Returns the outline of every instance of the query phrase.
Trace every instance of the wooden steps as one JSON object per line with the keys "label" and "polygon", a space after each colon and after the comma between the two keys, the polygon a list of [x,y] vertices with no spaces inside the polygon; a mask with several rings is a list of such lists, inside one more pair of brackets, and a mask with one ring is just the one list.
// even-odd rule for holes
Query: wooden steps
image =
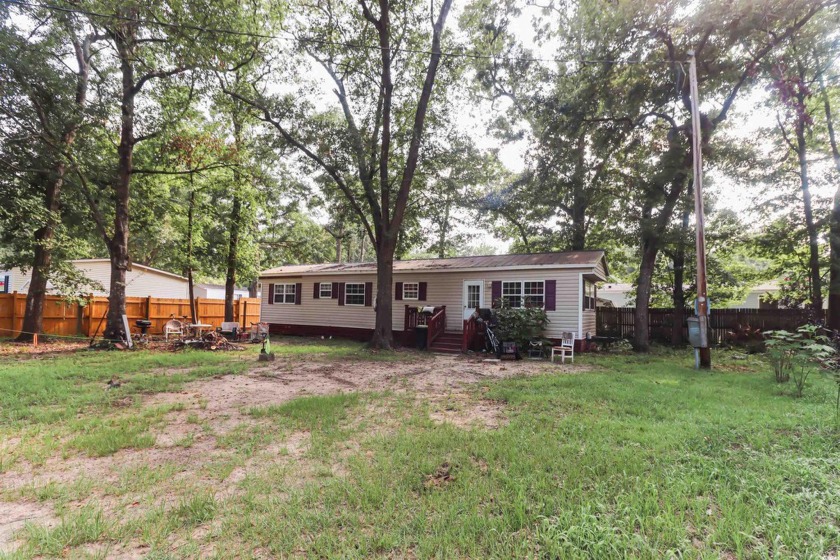
{"label": "wooden steps", "polygon": [[460,354],[461,352],[462,338],[462,333],[458,332],[444,332],[433,342],[429,348],[430,351],[439,353]]}

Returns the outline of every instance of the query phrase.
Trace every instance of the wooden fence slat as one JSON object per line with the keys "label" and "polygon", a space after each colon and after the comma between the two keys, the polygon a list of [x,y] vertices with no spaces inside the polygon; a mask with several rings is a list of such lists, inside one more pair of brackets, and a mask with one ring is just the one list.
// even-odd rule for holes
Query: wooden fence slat
{"label": "wooden fence slat", "polygon": [[[823,321],[823,312],[815,314],[812,310],[800,309],[766,309],[735,308],[731,309],[711,309],[709,320],[713,344],[725,341],[729,332],[741,328],[758,329],[762,331],[773,330],[785,330],[792,331],[805,324]],[[635,308],[620,308],[598,307],[597,312],[596,332],[600,335],[628,338],[632,337],[635,329]],[[649,331],[651,340],[671,342],[674,330],[676,315],[674,308],[650,308],[648,318]],[[687,308],[683,313],[681,329],[683,340],[687,340],[687,318],[694,314],[693,309]]]}
{"label": "wooden fence slat", "polygon": [[[104,321],[100,326],[100,320],[108,307],[107,297],[89,296],[85,305],[68,302],[59,296],[49,295],[45,298],[43,332],[47,334],[67,336],[87,336],[100,335],[104,329]],[[126,297],[126,312],[132,332],[139,331],[134,325],[135,320],[148,318],[152,323],[149,332],[153,334],[162,334],[164,325],[171,317],[180,318],[189,315],[190,301],[185,299],[139,297]],[[9,338],[16,336],[22,327],[25,310],[26,294],[0,294],[0,337]],[[224,300],[212,300],[196,298],[201,321],[219,328],[224,319]],[[234,308],[236,321],[241,317],[251,322],[258,322],[260,318],[260,298],[242,298]],[[247,311],[247,316],[239,311],[242,305]],[[248,328],[248,324],[240,321],[243,328]]]}

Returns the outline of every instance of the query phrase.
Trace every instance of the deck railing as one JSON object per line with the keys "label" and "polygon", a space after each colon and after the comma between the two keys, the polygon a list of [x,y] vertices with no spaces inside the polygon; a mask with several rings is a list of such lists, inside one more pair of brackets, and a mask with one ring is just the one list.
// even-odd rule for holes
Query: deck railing
{"label": "deck railing", "polygon": [[446,321],[446,306],[442,306],[438,308],[435,308],[435,312],[427,319],[427,323],[428,327],[427,332],[427,348],[431,347],[432,343],[445,331]]}
{"label": "deck railing", "polygon": [[478,321],[474,313],[470,318],[463,321],[462,346],[462,352],[465,352],[473,347],[478,328]]}
{"label": "deck railing", "polygon": [[436,306],[432,314],[421,312],[417,306],[405,305],[404,330],[404,344],[409,345],[413,345],[413,337],[418,325],[427,327],[427,348],[441,334],[445,331],[446,321],[446,306]]}

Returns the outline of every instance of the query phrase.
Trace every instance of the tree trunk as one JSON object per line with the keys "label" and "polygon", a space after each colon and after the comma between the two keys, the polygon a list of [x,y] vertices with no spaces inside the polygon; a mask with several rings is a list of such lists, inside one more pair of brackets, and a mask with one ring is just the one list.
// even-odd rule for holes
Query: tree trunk
{"label": "tree trunk", "polygon": [[[827,318],[827,326],[834,330],[840,330],[840,183],[834,193],[832,210],[830,216],[830,233],[829,238],[830,250],[829,304]],[[824,78],[821,73],[818,82],[823,103],[830,146],[837,174],[840,175],[840,155],[833,125],[833,117],[830,102],[825,86]]]}
{"label": "tree trunk", "polygon": [[238,254],[239,234],[241,215],[241,200],[239,196],[235,194],[233,200],[233,204],[230,223],[230,229],[229,250],[227,260],[227,268],[225,288],[225,297],[224,314],[226,323],[234,320],[234,294],[236,286],[236,269],[238,261]]}
{"label": "tree trunk", "polygon": [[126,275],[129,265],[129,210],[130,182],[133,163],[135,103],[134,62],[134,27],[126,26],[126,35],[118,35],[117,45],[119,50],[122,82],[120,142],[118,146],[118,165],[116,178],[113,185],[115,210],[114,214],[113,231],[108,247],[111,261],[111,280],[109,296],[109,305],[104,336],[107,340],[118,341],[131,333],[124,333],[122,318],[126,308]]}
{"label": "tree trunk", "polygon": [[443,259],[446,255],[446,246],[451,207],[451,201],[448,197],[445,202],[443,215],[441,218],[441,223],[438,244],[438,257]]}
{"label": "tree trunk", "polygon": [[820,272],[818,231],[814,220],[810,188],[805,131],[805,124],[800,120],[796,127],[797,145],[797,152],[806,226],[809,244],[809,270],[811,298],[811,308],[816,313],[821,313],[822,307],[821,276]]}
{"label": "tree trunk", "polygon": [[684,312],[686,305],[685,291],[684,287],[685,279],[686,249],[690,234],[689,224],[691,212],[691,201],[693,197],[693,181],[688,185],[686,202],[682,213],[680,233],[676,249],[673,256],[673,300],[674,314],[671,341],[672,345],[677,346],[683,344],[683,330]]}
{"label": "tree trunk", "polygon": [[342,239],[339,235],[335,237],[336,263],[342,263]]}
{"label": "tree trunk", "polygon": [[[258,297],[258,282],[256,278],[249,283],[248,289],[249,291],[249,296],[250,298],[254,298]],[[243,329],[246,325],[242,325]]]}
{"label": "tree trunk", "polygon": [[193,227],[195,199],[195,192],[193,186],[193,175],[190,173],[190,190],[188,210],[187,252],[187,267],[188,289],[188,294],[190,305],[190,314],[192,323],[197,323],[198,316],[195,304],[193,269]]}
{"label": "tree trunk", "polygon": [[[672,175],[670,182],[670,190],[667,194],[662,208],[654,224],[642,225],[642,256],[637,283],[637,293],[634,317],[634,337],[632,343],[634,349],[638,352],[647,352],[650,348],[650,337],[648,320],[653,273],[662,238],[667,229],[677,203],[680,199],[687,176],[685,169],[690,160],[683,159],[682,166],[672,173],[665,175]],[[643,210],[643,221],[652,221],[652,211],[650,206]],[[664,190],[664,186],[654,186],[655,191]],[[679,153],[675,150],[673,156],[679,157]]]}
{"label": "tree trunk", "polygon": [[52,249],[51,245],[54,233],[58,220],[60,194],[65,172],[65,163],[59,163],[55,169],[54,175],[47,178],[47,183],[44,202],[48,211],[45,224],[35,232],[35,244],[31,277],[26,299],[25,312],[21,331],[16,340],[20,342],[29,342],[33,340],[33,333],[41,333],[43,329],[43,312],[52,258]]}
{"label": "tree trunk", "polygon": [[573,209],[572,222],[572,230],[570,244],[570,249],[573,251],[581,251],[586,249],[586,210],[585,206],[576,205]]}
{"label": "tree trunk", "polygon": [[640,270],[637,282],[637,290],[636,305],[634,313],[634,334],[632,344],[634,349],[638,352],[647,352],[650,348],[649,342],[650,338],[649,327],[649,307],[652,285],[652,278],[658,249],[656,242],[651,241],[644,249],[640,266]]}
{"label": "tree trunk", "polygon": [[129,257],[127,249],[127,243],[120,241],[112,241],[108,246],[111,264],[109,303],[104,338],[111,341],[119,342],[129,335],[124,332],[122,317],[125,313],[126,301],[126,275],[129,264]]}
{"label": "tree trunk", "polygon": [[396,247],[396,240],[392,235],[384,234],[377,250],[377,294],[375,302],[375,324],[373,336],[370,342],[370,347],[376,349],[393,349],[392,314],[393,296],[392,292],[393,268],[394,255]]}
{"label": "tree trunk", "polygon": [[[240,233],[242,209],[242,203],[240,195],[241,175],[238,166],[234,166],[233,170],[234,192],[229,227],[230,231],[225,288],[224,319],[228,323],[234,321],[234,294],[236,286],[236,272],[238,261],[238,247],[240,239]],[[242,124],[238,118],[233,118],[234,142],[237,154],[241,153],[241,142]]]}

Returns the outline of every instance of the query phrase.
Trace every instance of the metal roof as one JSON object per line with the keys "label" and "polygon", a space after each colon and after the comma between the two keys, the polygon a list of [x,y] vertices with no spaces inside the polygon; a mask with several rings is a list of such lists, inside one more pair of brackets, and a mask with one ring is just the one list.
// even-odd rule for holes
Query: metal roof
{"label": "metal roof", "polygon": [[[552,252],[520,254],[474,256],[428,259],[394,260],[394,272],[414,271],[419,272],[439,272],[494,268],[566,268],[579,267],[583,268],[594,267],[606,256],[604,250],[591,250],[587,251]],[[336,263],[301,265],[288,265],[266,270],[261,273],[260,277],[275,276],[325,274],[367,274],[376,272],[376,262],[367,262],[363,263]]]}
{"label": "metal roof", "polygon": [[[187,278],[178,274],[144,265],[137,263],[131,262],[129,268],[129,269],[138,268],[176,278],[182,280],[187,281]],[[91,258],[89,259],[75,259],[68,261],[72,263],[83,265],[87,263],[99,263],[103,262],[110,263],[110,259],[106,258]]]}

